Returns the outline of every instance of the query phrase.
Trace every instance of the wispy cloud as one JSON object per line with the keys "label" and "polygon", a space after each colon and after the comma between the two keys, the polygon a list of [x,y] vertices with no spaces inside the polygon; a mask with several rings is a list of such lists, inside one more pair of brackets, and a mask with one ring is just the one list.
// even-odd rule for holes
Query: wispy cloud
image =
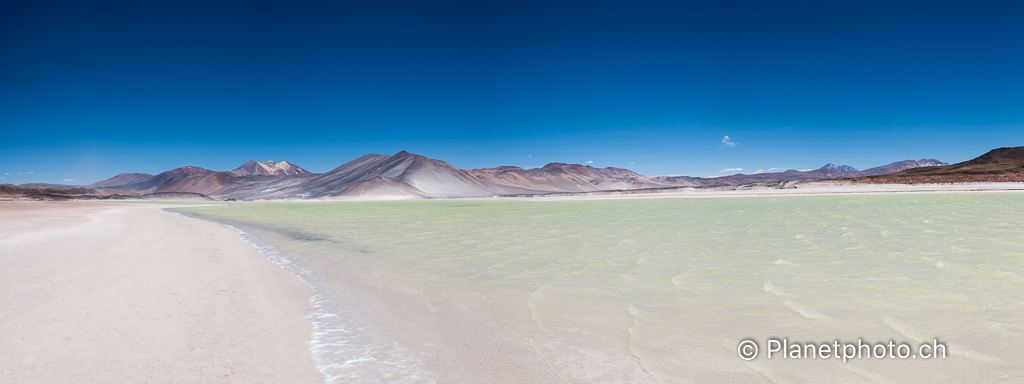
{"label": "wispy cloud", "polygon": [[35,173],[30,171],[28,172],[26,173],[28,174],[33,174]]}
{"label": "wispy cloud", "polygon": [[768,172],[778,172],[787,170],[790,168],[778,168],[772,167],[774,168],[768,168],[767,170],[763,169],[758,169],[758,170],[754,172],[754,174],[758,174]]}
{"label": "wispy cloud", "polygon": [[6,180],[6,177],[0,177],[0,180]]}
{"label": "wispy cloud", "polygon": [[722,146],[734,147],[739,145],[740,144],[732,140],[726,134],[720,142],[724,145]]}
{"label": "wispy cloud", "polygon": [[802,170],[798,170],[802,172],[812,171],[815,169],[800,169]]}
{"label": "wispy cloud", "polygon": [[628,163],[631,165],[635,163],[633,162]]}
{"label": "wispy cloud", "polygon": [[593,164],[593,161],[587,161],[584,163],[589,164]]}
{"label": "wispy cloud", "polygon": [[734,172],[741,171],[744,169],[740,168],[728,168],[718,171],[721,172]]}
{"label": "wispy cloud", "polygon": [[77,179],[63,179],[64,182],[73,182],[79,180]]}
{"label": "wispy cloud", "polygon": [[10,175],[10,173],[9,172],[5,172],[5,175]]}

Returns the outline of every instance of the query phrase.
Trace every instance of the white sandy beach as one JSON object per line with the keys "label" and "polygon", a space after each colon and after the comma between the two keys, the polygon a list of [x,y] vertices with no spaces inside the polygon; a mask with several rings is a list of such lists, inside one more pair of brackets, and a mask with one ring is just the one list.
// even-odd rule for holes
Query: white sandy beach
{"label": "white sandy beach", "polygon": [[311,324],[305,319],[311,290],[293,276],[261,256],[227,227],[159,211],[159,205],[60,202],[0,202],[0,346],[0,382],[19,383],[67,382],[144,383],[184,382],[299,383],[323,382],[305,343],[310,340]]}

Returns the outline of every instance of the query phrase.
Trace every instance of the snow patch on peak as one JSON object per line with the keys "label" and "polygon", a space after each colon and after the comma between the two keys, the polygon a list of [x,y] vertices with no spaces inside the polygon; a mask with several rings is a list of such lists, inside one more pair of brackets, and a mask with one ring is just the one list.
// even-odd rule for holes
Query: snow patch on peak
{"label": "snow patch on peak", "polygon": [[311,173],[286,161],[277,162],[270,160],[261,163],[251,159],[250,161],[230,172],[239,176],[276,176],[293,175],[308,174]]}

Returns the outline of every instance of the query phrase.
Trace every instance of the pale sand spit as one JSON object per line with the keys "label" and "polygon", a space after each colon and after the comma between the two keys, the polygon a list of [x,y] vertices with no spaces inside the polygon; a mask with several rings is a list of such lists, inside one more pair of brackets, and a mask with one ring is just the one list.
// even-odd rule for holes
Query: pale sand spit
{"label": "pale sand spit", "polygon": [[83,382],[123,383],[212,382],[322,383],[325,377],[318,371],[307,347],[312,327],[305,317],[312,291],[299,280],[257,253],[254,248],[237,238],[236,231],[214,223],[187,218],[158,210],[161,205],[64,202],[0,202],[0,383]]}

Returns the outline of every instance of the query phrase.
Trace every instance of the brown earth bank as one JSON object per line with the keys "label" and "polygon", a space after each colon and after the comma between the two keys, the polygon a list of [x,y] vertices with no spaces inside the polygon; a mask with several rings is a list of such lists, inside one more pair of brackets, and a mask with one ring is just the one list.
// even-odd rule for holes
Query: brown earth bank
{"label": "brown earth bank", "polygon": [[0,195],[19,195],[42,194],[77,195],[102,195],[103,193],[98,190],[84,187],[47,187],[21,186],[9,184],[0,184]]}
{"label": "brown earth bank", "polygon": [[880,177],[870,177],[849,179],[850,182],[861,184],[938,184],[961,183],[984,182],[1024,182],[1024,173],[1013,173],[1011,174],[967,174],[908,176]]}
{"label": "brown earth bank", "polygon": [[189,192],[158,192],[141,194],[109,189],[99,190],[81,187],[47,187],[17,186],[9,184],[0,184],[0,199],[12,200],[56,201],[87,200],[184,200],[209,201],[215,200],[201,193]]}

